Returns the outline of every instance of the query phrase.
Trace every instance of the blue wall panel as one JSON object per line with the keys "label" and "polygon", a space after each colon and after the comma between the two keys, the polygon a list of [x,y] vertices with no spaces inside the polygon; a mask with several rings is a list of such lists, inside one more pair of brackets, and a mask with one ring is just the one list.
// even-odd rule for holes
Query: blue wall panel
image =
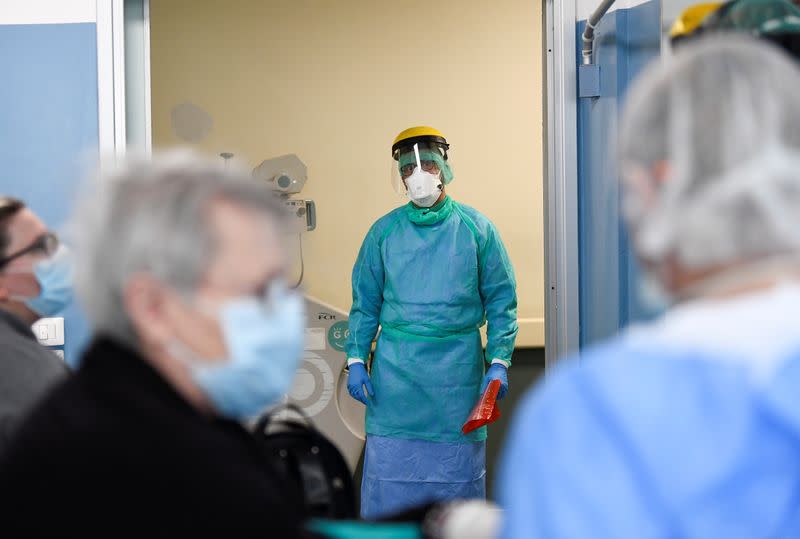
{"label": "blue wall panel", "polygon": [[[619,116],[626,91],[634,78],[648,62],[659,55],[661,7],[659,0],[654,0],[630,9],[619,9],[606,15],[598,26],[595,44],[595,63],[600,66],[600,98],[578,98],[578,174],[580,309],[580,338],[582,347],[614,334],[629,323],[644,318],[647,314],[640,305],[636,292],[636,263],[623,226],[620,213],[620,198],[616,157],[616,144]],[[580,63],[581,37],[586,21],[578,21],[576,62]]]}
{"label": "blue wall panel", "polygon": [[[0,25],[0,192],[23,199],[49,226],[58,231],[65,224],[88,158],[96,158],[98,146],[98,118],[96,24],[82,24]],[[87,340],[87,324],[75,305],[65,311],[65,353],[68,363],[75,364],[79,352]]]}

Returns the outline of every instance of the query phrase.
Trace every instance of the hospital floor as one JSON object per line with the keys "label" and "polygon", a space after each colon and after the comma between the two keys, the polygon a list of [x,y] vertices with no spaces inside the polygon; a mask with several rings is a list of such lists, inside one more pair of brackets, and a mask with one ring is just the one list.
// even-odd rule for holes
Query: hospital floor
{"label": "hospital floor", "polygon": [[[541,376],[544,372],[545,362],[545,353],[544,348],[515,349],[512,366],[509,372],[510,394],[501,404],[502,417],[489,428],[489,438],[487,444],[487,494],[490,500],[494,500],[495,487],[494,483],[502,450],[509,426],[515,410],[527,391]],[[360,488],[362,476],[363,456],[359,462],[355,480],[357,495],[360,495]]]}

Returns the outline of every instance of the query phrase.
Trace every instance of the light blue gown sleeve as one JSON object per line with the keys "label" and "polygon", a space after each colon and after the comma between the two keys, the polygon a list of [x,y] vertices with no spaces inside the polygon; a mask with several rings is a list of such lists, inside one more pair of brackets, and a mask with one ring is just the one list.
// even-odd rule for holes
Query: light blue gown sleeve
{"label": "light blue gown sleeve", "polygon": [[494,359],[502,359],[510,363],[518,330],[516,283],[513,268],[506,250],[495,227],[489,223],[487,236],[479,257],[480,269],[480,292],[486,313],[487,323],[487,339],[486,360],[490,362]]}
{"label": "light blue gown sleeve", "polygon": [[349,317],[349,334],[346,345],[347,358],[359,358],[366,361],[379,326],[379,320],[383,299],[384,277],[384,269],[380,246],[382,231],[378,226],[373,226],[368,233],[362,245],[352,273],[352,305]]}
{"label": "light blue gown sleeve", "polygon": [[616,414],[580,373],[578,364],[573,364],[566,370],[557,368],[539,388],[525,398],[515,417],[501,463],[501,470],[497,487],[501,504],[506,511],[502,539],[538,539],[594,537],[613,538],[649,538],[663,537],[665,521],[669,523],[669,515],[664,515],[657,491],[649,481],[647,471],[637,459],[636,449],[620,431],[615,419]]}

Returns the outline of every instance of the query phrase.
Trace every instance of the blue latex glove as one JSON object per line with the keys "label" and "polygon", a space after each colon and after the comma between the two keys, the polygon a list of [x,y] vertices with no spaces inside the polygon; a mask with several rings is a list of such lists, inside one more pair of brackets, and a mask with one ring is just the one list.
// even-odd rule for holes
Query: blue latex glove
{"label": "blue latex glove", "polygon": [[[360,363],[354,363],[349,366],[348,387],[348,391],[352,397],[368,406],[367,393],[370,398],[374,398],[374,391],[368,374],[364,364]],[[366,386],[366,395],[364,390]]]}
{"label": "blue latex glove", "polygon": [[499,363],[495,363],[490,366],[485,376],[480,390],[480,394],[483,394],[490,382],[494,380],[501,380],[501,386],[499,390],[497,398],[499,400],[505,397],[508,391],[508,384],[507,367]]}

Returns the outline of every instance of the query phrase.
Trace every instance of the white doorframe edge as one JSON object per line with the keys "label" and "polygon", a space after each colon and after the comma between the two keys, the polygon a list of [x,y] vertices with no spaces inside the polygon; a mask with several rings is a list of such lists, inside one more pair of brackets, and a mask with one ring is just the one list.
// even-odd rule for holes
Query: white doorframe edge
{"label": "white doorframe edge", "polygon": [[143,0],[144,22],[144,26],[143,30],[144,34],[144,78],[145,106],[145,151],[149,156],[152,152],[152,120],[151,65],[150,22],[150,0]]}
{"label": "white doorframe edge", "polygon": [[580,349],[578,208],[577,125],[576,0],[547,0],[545,14],[547,70],[546,110],[547,114],[547,143],[545,197],[545,256],[546,288],[545,292],[546,328],[546,366],[551,366],[566,355],[577,353]]}
{"label": "white doorframe edge", "polygon": [[118,157],[124,155],[126,145],[125,122],[125,89],[124,50],[124,0],[97,0],[97,70],[98,92],[98,121],[99,151],[101,160]]}

